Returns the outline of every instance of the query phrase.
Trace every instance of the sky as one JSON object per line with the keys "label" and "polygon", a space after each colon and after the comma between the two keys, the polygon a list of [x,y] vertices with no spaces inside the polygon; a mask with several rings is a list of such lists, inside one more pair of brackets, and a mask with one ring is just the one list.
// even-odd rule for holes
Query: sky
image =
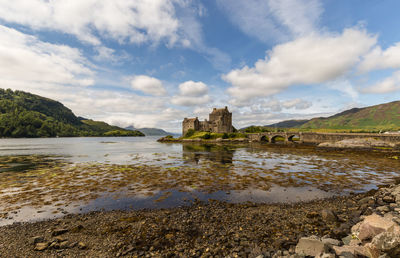
{"label": "sky", "polygon": [[348,1],[326,0],[99,0],[0,0],[0,88],[22,90],[60,101],[77,115],[124,127],[154,127],[173,132],[181,132],[181,123],[184,117],[207,118],[213,107],[228,107],[233,114],[233,124],[237,128],[253,125],[266,125],[288,119],[303,119],[330,115],[355,107],[362,107],[400,100],[400,0],[356,0]]}

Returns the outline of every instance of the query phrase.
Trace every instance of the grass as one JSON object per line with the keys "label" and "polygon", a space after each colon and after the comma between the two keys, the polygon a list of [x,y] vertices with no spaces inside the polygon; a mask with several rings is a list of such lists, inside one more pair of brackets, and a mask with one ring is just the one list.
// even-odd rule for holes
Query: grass
{"label": "grass", "polygon": [[247,135],[244,133],[226,133],[228,134],[220,133],[213,133],[196,131],[190,136],[186,136],[181,138],[184,139],[216,139],[221,138],[228,139],[247,138]]}

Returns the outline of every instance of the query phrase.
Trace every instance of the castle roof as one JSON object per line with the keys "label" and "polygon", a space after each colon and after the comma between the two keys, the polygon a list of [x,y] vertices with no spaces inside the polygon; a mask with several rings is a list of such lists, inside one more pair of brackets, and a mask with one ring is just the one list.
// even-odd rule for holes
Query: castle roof
{"label": "castle roof", "polygon": [[197,116],[196,118],[185,118],[186,121],[193,121],[198,120]]}
{"label": "castle roof", "polygon": [[223,108],[219,108],[221,109],[214,108],[211,114],[218,114],[229,113],[229,112],[227,107]]}

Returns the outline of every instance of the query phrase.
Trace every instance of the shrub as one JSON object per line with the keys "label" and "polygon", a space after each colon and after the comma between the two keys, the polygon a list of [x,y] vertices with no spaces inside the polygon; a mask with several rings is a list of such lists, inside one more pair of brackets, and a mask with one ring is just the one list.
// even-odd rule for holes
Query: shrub
{"label": "shrub", "polygon": [[211,138],[211,134],[209,133],[204,134],[201,138],[204,139],[210,139]]}
{"label": "shrub", "polygon": [[223,139],[228,139],[229,137],[228,133],[223,133],[222,138]]}
{"label": "shrub", "polygon": [[185,135],[185,137],[190,137],[194,135],[195,131],[194,129],[189,129]]}

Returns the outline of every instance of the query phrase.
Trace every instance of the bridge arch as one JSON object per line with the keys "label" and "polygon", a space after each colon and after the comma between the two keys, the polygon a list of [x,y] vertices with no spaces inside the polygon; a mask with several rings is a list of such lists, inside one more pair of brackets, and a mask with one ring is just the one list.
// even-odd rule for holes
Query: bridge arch
{"label": "bridge arch", "polygon": [[270,138],[270,142],[272,143],[276,143],[278,141],[282,141],[282,138],[284,143],[286,141],[285,136],[284,136],[280,134],[276,134],[278,135],[274,135]]}
{"label": "bridge arch", "polygon": [[291,142],[299,142],[300,140],[300,135],[298,134],[288,134],[288,141]]}
{"label": "bridge arch", "polygon": [[264,135],[260,137],[260,142],[269,142],[269,137],[266,135]]}

